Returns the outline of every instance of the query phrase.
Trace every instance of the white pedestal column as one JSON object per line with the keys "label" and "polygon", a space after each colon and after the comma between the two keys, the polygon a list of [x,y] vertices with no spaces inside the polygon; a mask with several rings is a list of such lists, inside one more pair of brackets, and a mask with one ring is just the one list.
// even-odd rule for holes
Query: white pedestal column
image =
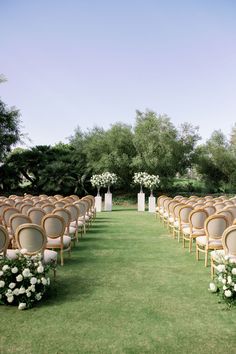
{"label": "white pedestal column", "polygon": [[138,211],[145,211],[145,193],[141,192],[142,193],[138,193]]}
{"label": "white pedestal column", "polygon": [[156,209],[156,198],[154,196],[150,196],[149,199],[149,212],[150,212],[154,213]]}
{"label": "white pedestal column", "polygon": [[107,211],[112,211],[112,193],[105,193],[105,201],[104,210]]}
{"label": "white pedestal column", "polygon": [[100,196],[96,196],[95,198],[95,202],[96,212],[101,212],[102,210],[102,197]]}

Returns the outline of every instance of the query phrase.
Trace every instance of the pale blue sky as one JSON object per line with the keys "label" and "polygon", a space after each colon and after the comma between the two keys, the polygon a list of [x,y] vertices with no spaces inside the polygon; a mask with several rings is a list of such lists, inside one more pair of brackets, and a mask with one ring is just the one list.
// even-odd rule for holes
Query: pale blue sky
{"label": "pale blue sky", "polygon": [[32,140],[32,145],[47,144],[54,144],[60,141],[67,142],[66,138],[72,134],[79,124],[83,131],[96,125],[109,128],[111,124],[119,121],[133,125],[135,121],[135,109],[143,110],[147,108],[169,115],[176,126],[186,121],[200,126],[200,133],[204,140],[208,138],[214,129],[220,129],[228,135],[236,119],[236,2],[232,0],[122,0],[117,1],[107,0],[43,0],[39,1],[25,0],[0,0],[0,70],[8,79],[7,83],[0,85],[0,96],[9,106],[14,105],[21,111],[24,130]]}

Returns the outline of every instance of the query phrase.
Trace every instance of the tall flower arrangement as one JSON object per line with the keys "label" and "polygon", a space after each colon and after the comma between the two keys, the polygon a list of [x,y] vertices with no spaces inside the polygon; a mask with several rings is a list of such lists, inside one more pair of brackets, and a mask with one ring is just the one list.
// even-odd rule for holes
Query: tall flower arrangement
{"label": "tall flower arrangement", "polygon": [[34,303],[41,300],[49,287],[50,283],[50,279],[47,275],[52,265],[44,265],[41,260],[41,254],[31,257],[24,254],[24,250],[21,250],[21,254],[19,250],[18,258],[14,260],[12,259],[7,259],[1,255],[0,262],[0,304],[17,305],[20,310],[26,309],[32,307]]}
{"label": "tall flower arrangement", "polygon": [[116,183],[118,179],[116,174],[115,173],[105,172],[102,175],[103,181],[103,185],[108,188],[107,193],[110,193],[110,186]]}
{"label": "tall flower arrangement", "polygon": [[217,267],[217,276],[215,282],[211,282],[209,286],[209,290],[213,293],[217,293],[223,301],[227,303],[230,307],[232,304],[236,304],[236,260],[229,257],[228,255],[219,257],[220,263]]}
{"label": "tall flower arrangement", "polygon": [[159,176],[157,175],[148,175],[144,178],[144,182],[143,183],[146,188],[150,189],[150,195],[153,196],[153,190],[159,185],[160,181]]}
{"label": "tall flower arrangement", "polygon": [[97,196],[100,196],[100,189],[104,184],[103,179],[103,175],[101,174],[96,174],[91,177],[90,181],[92,185],[92,186],[97,188]]}
{"label": "tall flower arrangement", "polygon": [[133,180],[134,184],[136,184],[140,186],[140,193],[144,192],[143,191],[142,188],[144,184],[144,182],[148,175],[146,172],[136,172],[138,173],[134,173]]}
{"label": "tall flower arrangement", "polygon": [[102,174],[97,174],[92,176],[90,180],[91,183],[93,187],[97,187],[99,197],[100,189],[102,187],[107,187],[108,189],[108,193],[110,193],[110,186],[116,183],[118,179],[116,174],[115,173],[105,172]]}

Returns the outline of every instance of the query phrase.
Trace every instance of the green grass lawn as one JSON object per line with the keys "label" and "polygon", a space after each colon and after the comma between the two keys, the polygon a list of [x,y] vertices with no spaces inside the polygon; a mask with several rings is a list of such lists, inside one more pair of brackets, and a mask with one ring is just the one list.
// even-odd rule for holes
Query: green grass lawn
{"label": "green grass lawn", "polygon": [[58,267],[57,279],[47,299],[31,310],[21,311],[14,307],[8,306],[0,306],[0,353],[139,353],[215,353],[236,353],[236,308],[229,310],[217,302],[217,297],[207,291],[210,278],[210,269],[204,267],[204,261],[196,262],[195,253],[189,254],[187,250],[183,250],[181,244],[171,238],[161,224],[150,213],[139,213],[135,210],[116,206],[113,212],[100,213],[87,234],[73,251],[71,260],[65,257],[65,267]]}

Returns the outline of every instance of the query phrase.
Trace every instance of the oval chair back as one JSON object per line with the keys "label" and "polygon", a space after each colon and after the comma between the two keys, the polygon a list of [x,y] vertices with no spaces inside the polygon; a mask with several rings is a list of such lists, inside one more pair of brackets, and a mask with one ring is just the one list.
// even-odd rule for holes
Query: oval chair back
{"label": "oval chair back", "polygon": [[216,208],[212,205],[213,206],[209,205],[208,206],[204,206],[204,210],[206,210],[209,216],[210,216],[216,213]]}
{"label": "oval chair back", "polygon": [[216,211],[216,215],[223,215],[228,219],[229,225],[229,226],[232,225],[233,221],[234,221],[234,217],[231,211],[229,210],[223,210],[225,209],[221,210],[217,212]]}
{"label": "oval chair back", "polygon": [[53,215],[57,215],[61,217],[61,219],[62,217],[65,223],[65,234],[68,235],[69,235],[69,228],[71,220],[71,215],[70,213],[67,209],[63,208],[55,208],[52,212]]}
{"label": "oval chair back", "polygon": [[48,203],[43,205],[42,206],[42,207],[40,208],[44,210],[46,214],[48,214],[52,213],[52,212],[55,208],[55,207],[52,203]]}
{"label": "oval chair back", "polygon": [[207,236],[211,239],[221,239],[224,231],[229,225],[229,221],[228,220],[224,215],[215,214],[213,215],[208,217],[206,221],[205,222],[204,228]]}
{"label": "oval chair back", "polygon": [[30,223],[19,225],[16,231],[16,243],[18,248],[20,249],[24,249],[26,250],[26,254],[30,255],[34,255],[38,253],[42,253],[43,255],[44,248],[45,250],[47,240],[45,231],[44,230],[41,226],[35,224]]}
{"label": "oval chair back", "polygon": [[225,210],[229,210],[233,215],[234,219],[236,219],[236,206],[234,205],[232,206],[228,206],[223,209]]}
{"label": "oval chair back", "polygon": [[46,215],[46,213],[43,209],[35,207],[33,207],[28,210],[27,214],[30,218],[33,224],[41,225],[42,218]]}
{"label": "oval chair back", "polygon": [[224,232],[222,238],[223,250],[224,248],[225,255],[229,255],[231,257],[235,258],[235,262],[236,260],[236,225],[235,225],[228,227]]}
{"label": "oval chair back", "polygon": [[29,203],[25,203],[21,206],[20,210],[22,214],[27,215],[28,215],[28,210],[32,208],[33,206],[33,205]]}
{"label": "oval chair back", "polygon": [[226,205],[222,202],[218,202],[214,204],[214,205],[216,209],[216,211],[218,211],[222,210],[225,206]]}
{"label": "oval chair back", "polygon": [[64,220],[65,219],[60,216],[55,214],[48,214],[47,216],[46,214],[42,220],[42,225],[45,231],[46,231],[47,237],[51,238],[52,239],[56,238],[61,237],[64,235],[66,225]]}
{"label": "oval chair back", "polygon": [[205,221],[208,217],[209,216],[206,210],[204,209],[196,209],[198,210],[193,210],[189,215],[189,219],[190,227],[196,229],[203,229],[204,227]]}
{"label": "oval chair back", "polygon": [[20,212],[17,208],[13,207],[9,207],[9,208],[4,209],[3,214],[3,220],[6,227],[10,227],[9,221],[11,216],[14,214],[20,213]]}

